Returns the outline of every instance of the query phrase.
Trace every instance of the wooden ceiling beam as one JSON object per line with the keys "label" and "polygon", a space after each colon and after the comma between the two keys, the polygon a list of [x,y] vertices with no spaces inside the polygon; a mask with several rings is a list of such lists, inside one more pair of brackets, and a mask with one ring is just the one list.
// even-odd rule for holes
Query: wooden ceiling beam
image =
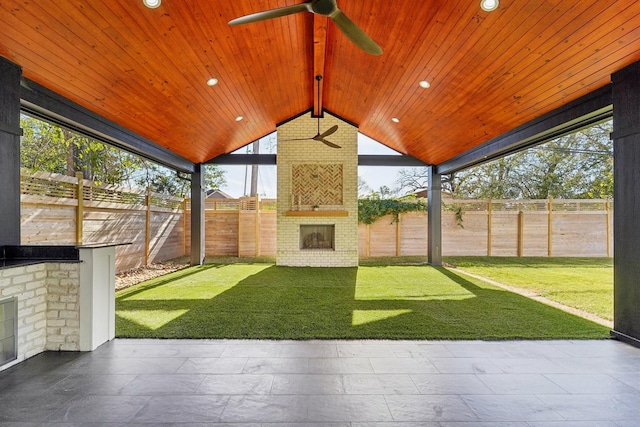
{"label": "wooden ceiling beam", "polygon": [[[318,14],[314,14],[314,33],[313,40],[314,44],[313,48],[314,54],[314,61],[313,65],[314,73],[314,100],[312,117],[318,117],[322,116],[323,106],[323,98],[324,88],[323,84],[324,80],[326,55],[327,35],[327,26],[328,18]],[[317,79],[317,75],[323,77],[322,79]]]}

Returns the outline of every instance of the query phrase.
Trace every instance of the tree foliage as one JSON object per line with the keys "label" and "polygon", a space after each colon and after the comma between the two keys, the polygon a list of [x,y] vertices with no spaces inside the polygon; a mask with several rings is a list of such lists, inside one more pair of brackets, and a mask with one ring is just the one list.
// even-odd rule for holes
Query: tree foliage
{"label": "tree foliage", "polygon": [[[443,177],[442,189],[457,198],[528,199],[567,198],[583,199],[588,198],[607,198],[613,196],[613,167],[612,144],[609,136],[613,124],[609,121],[557,139],[552,141],[479,166]],[[423,168],[402,170],[397,182],[407,193],[426,188],[427,171]]]}
{"label": "tree foliage", "polygon": [[[154,192],[174,195],[187,198],[190,190],[190,183],[188,179],[181,178],[175,171],[104,143],[49,123],[26,116],[21,116],[21,124],[23,135],[21,142],[21,168],[27,173],[43,171],[73,176],[78,172],[82,172],[84,178],[99,184],[108,184],[130,186],[137,185],[145,188],[149,187]],[[224,172],[219,167],[207,165],[205,169],[205,187],[216,190],[226,183]]]}
{"label": "tree foliage", "polygon": [[99,184],[119,184],[129,181],[141,167],[139,159],[133,155],[82,135],[49,123],[23,116],[21,120],[23,135],[21,142],[21,168],[28,172],[44,171],[72,176],[77,172],[82,172],[85,179],[91,180]]}

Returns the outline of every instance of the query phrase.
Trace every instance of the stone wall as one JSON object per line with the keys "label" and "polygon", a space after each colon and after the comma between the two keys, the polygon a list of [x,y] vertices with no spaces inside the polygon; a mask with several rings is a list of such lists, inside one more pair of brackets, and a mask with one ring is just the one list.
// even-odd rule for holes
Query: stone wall
{"label": "stone wall", "polygon": [[0,367],[0,370],[47,350],[66,350],[75,351],[79,350],[79,303],[78,299],[79,281],[79,263],[42,263],[33,265],[13,267],[0,270],[0,299],[18,297],[18,337],[17,360]]}
{"label": "stone wall", "polygon": [[79,263],[47,263],[47,331],[46,350],[61,351],[79,351],[80,323],[79,314],[80,310],[79,303]]}
{"label": "stone wall", "polygon": [[[338,131],[326,138],[341,147],[336,149],[314,140],[287,141],[298,138],[310,138],[317,134],[317,120],[308,113],[278,127],[278,157],[277,253],[276,260],[277,265],[349,267],[358,265],[357,162],[357,128],[325,112],[320,122],[322,133],[334,125],[338,125]],[[300,224],[318,225],[335,224],[335,249],[300,249]],[[316,212],[312,209],[315,204],[319,205]]]}

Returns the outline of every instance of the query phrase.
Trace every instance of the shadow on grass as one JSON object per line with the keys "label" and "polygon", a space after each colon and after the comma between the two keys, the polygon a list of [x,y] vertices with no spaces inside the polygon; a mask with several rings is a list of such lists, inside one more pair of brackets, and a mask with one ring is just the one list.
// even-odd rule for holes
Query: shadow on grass
{"label": "shadow on grass", "polygon": [[[368,269],[367,279],[359,277],[364,268],[318,268],[269,266],[253,274],[248,274],[235,283],[228,283],[212,298],[159,298],[144,299],[144,292],[170,283],[175,277],[117,296],[117,335],[121,337],[299,339],[531,339],[608,338],[608,329],[573,315],[463,276],[446,269],[423,266]],[[187,272],[202,287],[212,282],[213,265]],[[176,313],[150,328],[142,317],[159,313]],[[401,278],[403,269],[413,269],[411,278]],[[378,292],[376,282],[378,277],[382,291]]]}

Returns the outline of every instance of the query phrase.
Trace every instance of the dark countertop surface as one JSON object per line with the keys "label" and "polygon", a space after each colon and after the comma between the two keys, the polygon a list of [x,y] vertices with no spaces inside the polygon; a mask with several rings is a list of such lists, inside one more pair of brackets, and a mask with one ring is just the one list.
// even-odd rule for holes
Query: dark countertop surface
{"label": "dark countertop surface", "polygon": [[0,269],[4,269],[47,262],[80,262],[79,251],[77,247],[72,245],[6,245],[0,247]]}
{"label": "dark countertop surface", "polygon": [[75,245],[10,245],[0,246],[0,269],[4,269],[47,262],[55,262],[74,263],[81,262],[79,253],[80,249],[97,249],[132,244],[130,243],[93,243],[95,244]]}

